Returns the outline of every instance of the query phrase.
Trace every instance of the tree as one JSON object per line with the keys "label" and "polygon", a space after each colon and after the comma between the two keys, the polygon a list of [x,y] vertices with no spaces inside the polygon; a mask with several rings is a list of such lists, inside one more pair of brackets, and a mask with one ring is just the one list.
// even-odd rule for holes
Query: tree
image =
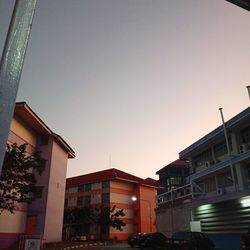
{"label": "tree", "polygon": [[125,215],[124,210],[122,209],[116,209],[116,208],[115,204],[112,208],[109,206],[108,206],[101,204],[103,205],[93,207],[92,217],[93,219],[93,223],[94,223],[100,226],[100,233],[102,237],[102,234],[106,234],[109,232],[109,228],[110,226],[120,231],[122,231],[124,226],[126,225],[122,220],[120,217],[124,217]]}
{"label": "tree", "polygon": [[83,228],[87,225],[92,224],[98,225],[100,228],[100,238],[108,233],[110,226],[117,229],[117,230],[122,231],[124,226],[126,225],[121,218],[125,216],[123,209],[116,209],[116,205],[111,208],[110,206],[98,205],[100,206],[87,206],[79,208],[65,209],[64,212],[64,224],[65,228],[69,228],[70,232],[72,227],[75,229],[80,227]]}
{"label": "tree", "polygon": [[35,185],[37,184],[36,175],[37,174],[41,175],[44,169],[45,164],[45,160],[41,157],[40,152],[36,152],[31,156],[27,154],[26,149],[27,144],[23,144],[19,146],[15,143],[13,144],[7,144],[7,146],[1,175],[0,176],[0,214],[5,210],[6,210],[12,213],[17,209],[17,203],[31,203],[36,197],[39,191],[38,187]]}
{"label": "tree", "polygon": [[93,221],[93,212],[92,207],[84,207],[78,208],[80,207],[77,207],[70,209],[65,209],[64,212],[64,217],[63,224],[67,225],[72,224],[85,224],[92,223]]}
{"label": "tree", "polygon": [[110,210],[110,215],[111,215],[109,220],[110,226],[113,226],[111,227],[118,229],[116,230],[122,231],[124,226],[126,225],[120,218],[120,217],[124,217],[125,215],[124,210],[122,209],[117,210],[116,207],[117,206],[113,206]]}

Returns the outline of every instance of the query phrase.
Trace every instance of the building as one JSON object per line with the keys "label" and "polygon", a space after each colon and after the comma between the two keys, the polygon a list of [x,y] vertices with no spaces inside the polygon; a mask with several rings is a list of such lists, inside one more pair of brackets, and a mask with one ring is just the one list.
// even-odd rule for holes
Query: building
{"label": "building", "polygon": [[171,237],[172,233],[176,231],[183,230],[189,230],[190,226],[191,214],[191,196],[190,185],[188,181],[189,173],[189,162],[186,160],[182,160],[178,159],[164,167],[156,172],[159,176],[158,202],[158,206],[156,210],[156,215],[157,228],[167,236]]}
{"label": "building", "polygon": [[[102,238],[116,238],[120,240],[127,239],[130,234],[141,232],[152,232],[156,230],[155,223],[155,208],[156,204],[155,200],[158,183],[150,178],[145,179],[145,180],[114,168],[97,172],[70,178],[67,179],[66,185],[65,208],[71,208],[89,206],[99,206],[102,204],[112,207],[115,205],[117,209],[124,209],[125,215],[122,219],[126,224],[122,232],[110,227],[104,233],[102,229]],[[100,226],[91,224],[87,226],[75,228],[75,234],[82,234],[96,238],[100,237]],[[133,201],[132,197],[137,197],[136,201]]]}
{"label": "building", "polygon": [[50,130],[48,126],[43,122],[25,102],[20,102],[15,105],[14,115],[11,124],[8,139],[8,143],[17,143],[18,145],[27,143],[27,153],[32,155],[33,151],[41,151],[41,155],[46,161],[45,169],[40,177],[39,175],[37,184],[41,189],[41,193],[40,197],[30,204],[18,204],[18,210],[13,214],[5,210],[0,216],[0,248],[6,248],[18,240],[20,235],[36,235],[41,237],[44,242],[53,242],[61,240],[63,221],[63,215],[64,201],[66,177],[67,161],[75,157],[75,153],[67,143],[57,134]]}
{"label": "building", "polygon": [[[188,179],[191,193],[191,201],[190,218],[191,223],[190,230],[194,225],[196,229],[211,235],[220,235],[220,237],[228,236],[231,239],[241,234],[246,232],[250,224],[250,123],[250,108],[248,107],[225,123],[225,131],[222,125],[218,127],[179,153],[180,159],[189,159],[190,175]],[[159,207],[170,203],[171,202],[167,197],[167,193],[158,195]],[[175,204],[178,200],[174,199],[171,204]],[[227,146],[225,134],[227,135],[228,143],[228,148]],[[181,196],[180,189],[175,191]]]}
{"label": "building", "polygon": [[[225,123],[228,140],[229,144],[230,152],[228,153],[223,126],[217,128],[187,148],[180,152],[180,157],[189,159],[191,172],[190,181],[193,188],[193,204],[194,220],[201,222],[201,230],[208,233],[243,233],[248,229],[250,220],[250,215],[248,211],[250,203],[249,197],[250,193],[250,108],[247,108],[237,115]],[[213,221],[209,220],[209,217],[213,217]]]}
{"label": "building", "polygon": [[186,179],[189,175],[189,166],[187,161],[179,159],[169,164],[156,172],[159,176],[159,184],[160,188],[158,190],[158,194],[164,193],[183,186],[187,184]]}

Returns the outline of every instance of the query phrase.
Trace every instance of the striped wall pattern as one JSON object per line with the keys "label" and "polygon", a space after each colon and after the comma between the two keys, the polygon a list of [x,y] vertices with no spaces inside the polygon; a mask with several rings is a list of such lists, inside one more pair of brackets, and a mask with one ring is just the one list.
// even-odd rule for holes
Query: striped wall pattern
{"label": "striped wall pattern", "polygon": [[250,223],[250,202],[243,204],[241,200],[237,199],[238,200],[232,200],[218,203],[214,204],[208,204],[194,208],[193,211],[194,220],[201,222],[201,226],[202,232],[207,233],[246,233],[249,227]]}

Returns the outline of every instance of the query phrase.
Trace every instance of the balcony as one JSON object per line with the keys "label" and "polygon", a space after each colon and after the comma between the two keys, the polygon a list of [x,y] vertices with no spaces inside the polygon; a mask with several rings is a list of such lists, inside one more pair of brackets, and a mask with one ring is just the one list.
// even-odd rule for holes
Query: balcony
{"label": "balcony", "polygon": [[179,203],[184,203],[191,198],[192,194],[191,193],[191,185],[189,184],[183,186],[164,193],[157,196],[157,201],[158,207],[162,207],[163,204],[174,203],[178,202]]}
{"label": "balcony", "polygon": [[[190,181],[195,181],[203,177],[215,174],[217,172],[225,168],[230,166],[230,162],[229,159],[228,159],[221,162],[218,162],[213,165],[210,165],[206,167],[205,166],[203,167],[198,168],[200,171],[190,175]],[[245,152],[240,153],[236,155],[231,156],[232,165],[233,164],[235,164],[250,158],[250,150],[246,150]]]}

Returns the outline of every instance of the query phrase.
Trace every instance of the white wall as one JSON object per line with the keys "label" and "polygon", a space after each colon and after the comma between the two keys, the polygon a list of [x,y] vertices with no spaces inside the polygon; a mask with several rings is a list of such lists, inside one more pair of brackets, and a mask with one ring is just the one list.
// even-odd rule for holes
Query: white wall
{"label": "white wall", "polygon": [[68,155],[55,141],[53,146],[50,171],[47,202],[46,212],[44,233],[44,237],[47,243],[48,242],[61,241],[62,233],[63,221],[64,203],[65,193],[66,175]]}

